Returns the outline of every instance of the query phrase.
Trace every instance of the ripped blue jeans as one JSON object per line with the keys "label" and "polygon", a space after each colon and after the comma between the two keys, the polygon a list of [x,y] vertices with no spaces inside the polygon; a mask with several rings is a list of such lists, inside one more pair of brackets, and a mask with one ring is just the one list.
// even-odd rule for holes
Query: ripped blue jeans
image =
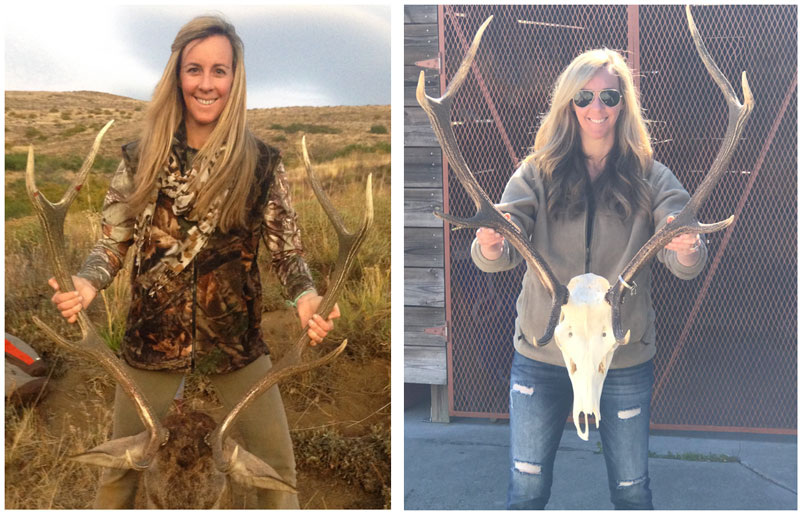
{"label": "ripped blue jeans", "polygon": [[[566,368],[532,360],[516,352],[512,363],[510,389],[511,467],[507,504],[507,509],[544,509],[550,497],[555,457],[565,427],[567,416],[572,412],[573,392]],[[600,404],[601,420],[599,429],[607,471],[611,500],[616,509],[653,509],[648,472],[648,453],[650,406],[654,381],[652,360],[634,367],[610,370],[605,381]]]}

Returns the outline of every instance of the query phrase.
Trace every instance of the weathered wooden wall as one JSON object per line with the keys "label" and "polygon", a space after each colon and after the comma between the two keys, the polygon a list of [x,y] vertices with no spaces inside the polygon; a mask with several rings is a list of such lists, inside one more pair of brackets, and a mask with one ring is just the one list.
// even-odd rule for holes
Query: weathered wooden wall
{"label": "weathered wooden wall", "polygon": [[[425,70],[426,92],[433,96],[440,96],[440,86],[437,62],[439,57],[438,22],[438,10],[436,6],[405,6],[404,79],[404,280],[404,303],[405,307],[404,344],[405,383],[432,384],[432,418],[442,420],[447,419],[446,392],[447,376],[446,339],[441,329],[445,326],[445,300],[443,222],[432,214],[434,210],[443,208],[442,172],[442,153],[427,117],[417,103],[415,93],[420,71]],[[427,61],[424,68],[416,63]]]}

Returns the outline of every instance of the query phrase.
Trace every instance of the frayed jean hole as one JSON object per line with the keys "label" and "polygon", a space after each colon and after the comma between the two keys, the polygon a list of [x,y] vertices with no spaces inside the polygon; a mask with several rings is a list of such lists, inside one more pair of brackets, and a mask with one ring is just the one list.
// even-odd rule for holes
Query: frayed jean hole
{"label": "frayed jean hole", "polygon": [[521,473],[533,475],[541,475],[541,465],[525,462],[514,460],[514,466],[515,470]]}
{"label": "frayed jean hole", "polygon": [[647,478],[646,476],[644,477],[633,480],[625,481],[619,481],[617,487],[618,485],[618,489],[635,486],[644,482]]}
{"label": "frayed jean hole", "polygon": [[620,410],[618,413],[618,419],[625,420],[633,418],[641,414],[641,407],[631,408],[632,409]]}
{"label": "frayed jean hole", "polygon": [[521,394],[531,396],[534,392],[533,386],[525,386],[518,383],[515,383],[512,388],[512,392],[517,392]]}

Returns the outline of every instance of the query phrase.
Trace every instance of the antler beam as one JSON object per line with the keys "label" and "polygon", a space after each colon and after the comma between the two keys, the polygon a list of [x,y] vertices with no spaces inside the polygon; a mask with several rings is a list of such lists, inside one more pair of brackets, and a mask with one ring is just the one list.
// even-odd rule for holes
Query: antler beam
{"label": "antler beam", "polygon": [[632,259],[620,274],[620,279],[607,291],[606,300],[612,305],[612,322],[615,339],[621,342],[624,337],[621,321],[621,304],[626,288],[625,284],[632,284],[634,277],[638,271],[675,237],[688,233],[711,233],[725,228],[733,222],[734,216],[720,222],[709,224],[700,223],[697,217],[698,212],[724,173],[738,144],[746,122],[754,106],[754,100],[744,70],[741,78],[744,102],[740,103],[731,85],[711,57],[695,24],[688,4],[686,8],[687,21],[695,46],[702,61],[714,81],[720,88],[728,106],[728,124],[723,142],[708,173],[690,200],[673,221],[667,224],[654,234]]}
{"label": "antler beam", "polygon": [[[123,388],[133,401],[139,415],[149,434],[149,443],[141,456],[129,456],[132,466],[138,470],[146,469],[159,447],[168,440],[168,432],[155,417],[152,409],[132,379],[123,368],[121,362],[110,350],[94,328],[84,310],[80,310],[77,320],[83,337],[80,342],[68,341],[34,315],[33,320],[54,342],[65,348],[100,364]],[[61,291],[65,292],[74,290],[74,286],[64,260],[65,252],[64,225],[67,211],[85,182],[101,143],[103,137],[112,124],[113,119],[103,127],[95,138],[93,145],[80,170],[58,203],[54,204],[47,200],[36,186],[34,174],[34,155],[33,146],[29,147],[26,175],[26,190],[43,228],[45,244],[54,271],[54,275]]]}
{"label": "antler beam", "polygon": [[[358,230],[352,233],[347,230],[340,215],[336,210],[314,174],[303,136],[302,143],[303,158],[308,177],[317,198],[333,225],[338,238],[338,255],[335,266],[335,274],[330,286],[319,306],[317,313],[325,319],[331,312],[341,291],[342,285],[354,263],[356,254],[364,241],[373,220],[372,175],[367,176],[364,217]],[[336,358],[344,349],[347,344],[345,339],[338,347],[321,358],[303,363],[300,358],[311,340],[305,330],[293,347],[271,368],[269,372],[248,391],[209,437],[215,461],[219,470],[226,471],[232,466],[225,458],[223,450],[226,438],[236,419],[256,398],[281,381],[289,377],[324,365]]]}
{"label": "antler beam", "polygon": [[559,282],[548,265],[527,239],[514,224],[507,220],[491,201],[469,168],[458,146],[452,127],[450,112],[454,96],[465,80],[476,54],[484,32],[494,17],[490,16],[481,26],[477,32],[470,47],[456,74],[441,98],[431,98],[425,92],[424,71],[421,71],[416,92],[417,101],[428,115],[437,138],[457,179],[474,202],[477,210],[476,214],[468,219],[457,218],[438,211],[433,212],[436,216],[454,225],[475,228],[486,227],[497,231],[513,246],[518,250],[550,294],[552,301],[548,324],[543,335],[534,341],[534,345],[546,345],[551,339],[559,318],[561,306],[568,301],[568,288]]}

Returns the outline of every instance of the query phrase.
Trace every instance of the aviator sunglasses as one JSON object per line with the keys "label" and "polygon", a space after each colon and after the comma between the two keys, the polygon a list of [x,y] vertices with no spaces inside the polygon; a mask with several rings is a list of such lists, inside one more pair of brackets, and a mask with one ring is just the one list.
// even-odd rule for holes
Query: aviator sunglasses
{"label": "aviator sunglasses", "polygon": [[[599,91],[599,97],[602,103],[609,107],[615,107],[621,101],[621,95],[619,91],[615,89],[604,89]],[[595,92],[588,90],[579,90],[573,98],[574,104],[578,107],[583,108],[591,104],[594,99]]]}

